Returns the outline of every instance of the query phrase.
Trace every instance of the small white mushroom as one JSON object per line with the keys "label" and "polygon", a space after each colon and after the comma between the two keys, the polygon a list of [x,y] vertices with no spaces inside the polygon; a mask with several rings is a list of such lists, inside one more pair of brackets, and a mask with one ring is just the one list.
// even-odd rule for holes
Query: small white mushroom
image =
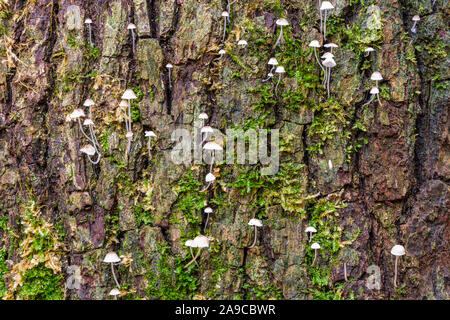
{"label": "small white mushroom", "polygon": [[315,40],[314,40],[309,43],[310,48],[311,47],[314,48],[314,52],[316,60],[319,65],[324,73],[324,77],[326,77],[326,72],[319,60],[317,53],[317,48],[320,48],[320,44],[319,41]]}
{"label": "small white mushroom", "polygon": [[203,147],[204,150],[211,151],[212,156],[211,160],[210,169],[210,173],[212,173],[212,167],[214,163],[215,159],[215,155],[216,151],[220,151],[224,149],[223,148],[215,142],[207,142]]}
{"label": "small white mushroom", "polygon": [[223,41],[225,41],[226,31],[227,26],[227,22],[229,19],[229,13],[227,11],[223,11],[221,15],[224,19],[224,24],[223,37]]}
{"label": "small white mushroom", "polygon": [[334,6],[330,3],[332,2],[326,1],[321,2],[320,11],[324,11],[324,15],[323,30],[324,39],[326,39],[326,25],[327,11],[334,9]]}
{"label": "small white mushroom", "polygon": [[[185,246],[189,247],[190,248],[190,252],[192,257],[193,260],[195,256],[194,257],[193,249],[191,248],[197,247],[195,242],[193,241],[195,240],[188,240],[185,242]],[[197,266],[199,266],[196,260],[195,262]]]}
{"label": "small white mushroom", "polygon": [[171,88],[172,88],[171,79],[171,70],[173,67],[173,65],[169,63],[166,66],[166,67],[168,70],[169,86]]}
{"label": "small white mushroom", "polygon": [[383,79],[383,78],[380,72],[373,72],[371,76],[371,80],[376,82],[376,86],[378,89],[378,81],[384,80]]}
{"label": "small white mushroom", "polygon": [[208,207],[204,209],[204,211],[207,215],[206,222],[205,220],[205,225],[204,229],[206,229],[208,224],[210,213],[214,212],[213,211],[212,208]]}
{"label": "small white mushroom", "polygon": [[252,244],[249,248],[253,248],[256,244],[257,238],[257,228],[263,226],[262,221],[262,220],[254,218],[253,218],[249,221],[248,225],[253,226],[254,226],[254,240]]}
{"label": "small white mushroom", "polygon": [[246,40],[239,40],[238,42],[238,46],[242,47],[240,48],[245,48],[248,44]]}
{"label": "small white mushroom", "polygon": [[269,59],[268,64],[269,66],[270,64],[271,68],[269,72],[270,73],[272,73],[275,68],[276,65],[277,67],[278,63],[278,62],[276,58],[274,57],[273,57]]}
{"label": "small white mushroom", "polygon": [[269,72],[266,79],[263,79],[262,82],[265,82],[273,78],[274,74],[271,72]]}
{"label": "small white mushroom", "polygon": [[151,155],[151,139],[152,137],[156,137],[156,134],[152,131],[145,131],[145,137],[148,137],[148,148],[149,158]]}
{"label": "small white mushroom", "polygon": [[195,257],[187,264],[186,264],[184,268],[186,268],[191,264],[194,262],[195,262],[203,248],[208,248],[210,244],[210,242],[209,238],[203,235],[198,235],[200,236],[196,236],[191,244],[194,248],[195,247],[199,248],[197,253]]}
{"label": "small white mushroom", "polygon": [[214,60],[215,61],[220,60],[226,53],[227,52],[223,49],[222,49],[217,53],[219,53],[219,57]]}
{"label": "small white mushroom", "polygon": [[311,248],[315,250],[315,255],[312,265],[314,265],[317,258],[317,250],[321,248],[319,244],[317,243],[313,243],[311,246]]}
{"label": "small white mushroom", "polygon": [[371,47],[369,47],[364,50],[365,54],[366,57],[370,55],[370,53],[376,51]]}
{"label": "small white mushroom", "polygon": [[109,293],[109,295],[114,296],[114,300],[117,300],[117,296],[120,295],[120,292],[118,288],[113,288]]}
{"label": "small white mushroom", "polygon": [[86,18],[88,19],[85,19],[84,23],[88,25],[89,33],[89,41],[92,47],[94,45],[92,41],[92,33],[91,28],[92,20],[90,18]]}
{"label": "small white mushroom", "polygon": [[208,138],[208,133],[212,133],[214,132],[212,127],[208,126],[205,126],[201,128],[201,133],[203,137],[202,142],[201,140],[201,145],[203,145],[203,144]]}
{"label": "small white mushroom", "polygon": [[312,240],[312,234],[317,232],[316,228],[312,227],[313,226],[308,226],[305,230],[306,233],[309,233],[309,242],[313,241]]}
{"label": "small white mushroom", "polygon": [[379,104],[380,104],[380,106],[382,105],[381,102],[379,95],[379,91],[380,92],[378,88],[377,87],[373,87],[372,89],[371,87],[370,94],[371,96],[368,102],[362,105],[364,106],[370,104],[373,100],[375,96],[377,96]]}
{"label": "small white mushroom", "polygon": [[397,283],[396,285],[397,279],[397,270],[398,258],[401,256],[405,255],[405,248],[401,245],[394,245],[391,250],[391,254],[395,256],[395,268],[394,283],[394,287],[397,287]]}
{"label": "small white mushroom", "polygon": [[418,21],[420,21],[420,16],[418,15],[414,15],[412,19],[413,23],[413,25],[411,29],[411,32],[416,33],[417,31],[416,24],[417,26]]}
{"label": "small white mushroom", "polygon": [[331,69],[336,66],[336,63],[332,57],[329,57],[325,59],[322,64],[327,68],[328,68],[327,83],[327,90],[328,98],[330,98],[330,91],[329,86],[331,75]]}
{"label": "small white mushroom", "polygon": [[214,174],[210,173],[208,173],[205,178],[205,181],[208,183],[206,187],[202,190],[199,192],[203,192],[205,191],[209,188],[211,184],[213,184],[216,178],[215,178]]}
{"label": "small white mushroom", "polygon": [[277,46],[281,39],[283,34],[283,26],[288,26],[289,24],[289,23],[286,19],[282,18],[276,20],[276,25],[280,27],[280,31],[279,36],[275,44],[275,48]]}
{"label": "small white mushroom", "polygon": [[278,66],[274,72],[279,74],[279,78],[275,88],[275,92],[277,92],[277,89],[279,84],[281,80],[282,74],[286,73],[285,72],[285,70],[283,66]]}
{"label": "small white mushroom", "polygon": [[114,264],[120,263],[121,261],[121,260],[115,252],[112,251],[108,253],[107,254],[104,259],[103,262],[112,264],[111,265],[111,268],[114,280],[118,288],[120,288],[120,285],[117,279],[114,269]]}
{"label": "small white mushroom", "polygon": [[132,50],[134,56],[135,53],[135,37],[134,30],[136,29],[136,25],[132,23],[130,23],[127,27],[127,29],[131,31],[132,39]]}
{"label": "small white mushroom", "polygon": [[[128,104],[128,113],[126,117],[126,122],[128,119],[127,134],[126,136],[128,140],[127,152],[125,153],[128,155],[130,151],[131,147],[132,136],[131,113],[131,100],[137,99],[137,97],[134,92],[130,89],[126,89],[123,95],[122,96],[122,100],[127,100]],[[131,131],[131,135],[129,134]]]}

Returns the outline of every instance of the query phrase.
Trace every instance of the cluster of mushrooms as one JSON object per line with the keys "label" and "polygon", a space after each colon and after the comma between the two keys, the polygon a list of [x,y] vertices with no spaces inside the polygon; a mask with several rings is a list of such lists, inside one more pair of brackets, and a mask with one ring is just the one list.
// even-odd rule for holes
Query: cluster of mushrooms
{"label": "cluster of mushrooms", "polygon": [[[89,161],[93,164],[99,163],[101,156],[99,150],[100,146],[95,135],[92,117],[92,106],[96,105],[93,100],[87,99],[82,106],[88,107],[88,118],[83,109],[78,108],[66,117],[66,121],[77,121],[81,132],[89,143],[83,146],[80,151],[88,156]],[[207,191],[214,183],[216,178],[213,172],[213,166],[215,162],[215,152],[224,150],[216,141],[209,141],[214,129],[204,123],[210,118],[203,111],[198,117],[201,123],[201,148],[210,154],[210,164],[209,171],[205,178],[207,185],[202,191]],[[327,97],[330,98],[330,91],[331,69],[336,66],[333,50],[339,48],[337,44],[330,42],[322,46],[328,50],[321,55],[319,60],[318,51],[321,47],[321,43],[317,39],[309,42],[309,47],[313,48],[315,58],[323,73],[323,86],[327,93]],[[128,157],[131,148],[133,137],[131,113],[131,101],[138,98],[132,89],[126,89],[122,96],[119,106],[125,110],[126,137],[128,142],[126,153]],[[190,248],[192,260],[186,264],[185,269],[193,263],[198,265],[197,260],[203,248],[208,248],[212,239],[204,235],[198,235],[194,239],[185,241],[185,246]],[[279,64],[276,58],[272,56],[267,63],[270,69],[266,77],[262,82],[270,81],[274,77],[274,73],[278,75],[278,80],[275,86],[275,94],[277,92],[282,76],[286,72],[284,67]],[[318,0],[318,4],[320,19],[320,32],[326,42],[327,24],[327,15],[334,7],[331,2]],[[114,270],[114,266],[122,261],[115,252],[109,252],[103,261],[111,264],[111,269],[114,281],[117,287],[110,290],[110,294],[115,300],[120,293],[120,285]],[[369,105],[376,96],[379,104],[381,105],[378,82],[384,80],[380,72],[373,72],[370,78],[375,84],[370,91],[370,100],[363,105]],[[402,245],[395,245],[390,252],[395,256],[395,267],[394,286],[397,287],[397,270],[398,258],[406,253]],[[223,11],[221,15],[223,19],[223,32],[222,41],[225,41],[227,27],[230,21],[231,2],[227,0],[227,11]],[[257,242],[257,228],[264,226],[261,219],[252,218],[247,225],[254,227],[254,238],[252,244],[247,248],[253,248]],[[283,28],[290,24],[285,18],[278,18],[275,25],[280,28],[279,34],[274,46],[275,49],[280,43],[283,35]],[[132,46],[132,53],[135,54],[135,45],[136,37],[135,33],[136,25],[130,22],[127,27],[131,34]],[[145,136],[148,140],[148,153],[151,157],[151,139],[157,136],[153,131],[145,131]],[[315,252],[312,266],[316,263],[318,252],[321,248],[320,243],[314,242],[310,246]],[[309,225],[304,231],[309,235],[309,242],[313,241],[313,234],[317,233],[317,229]],[[84,23],[88,26],[89,36],[89,43],[94,46],[92,38],[91,19],[87,18]],[[213,209],[208,206],[203,210],[207,215],[204,229],[206,229]],[[171,72],[173,65],[168,62],[167,66],[169,87],[172,88]],[[416,33],[419,16],[415,15],[412,19],[413,23],[411,32]],[[243,50],[248,44],[245,39],[239,39],[238,46]],[[220,49],[216,61],[222,59],[226,53],[225,49]],[[366,57],[376,50],[369,46],[364,51]],[[347,282],[347,267],[344,261],[344,277]],[[199,248],[194,256],[193,248]],[[87,117],[82,124],[81,120],[82,117]],[[332,168],[332,164],[329,159],[329,167]],[[88,132],[84,131],[83,126],[87,128]],[[92,158],[97,154],[96,159]]]}

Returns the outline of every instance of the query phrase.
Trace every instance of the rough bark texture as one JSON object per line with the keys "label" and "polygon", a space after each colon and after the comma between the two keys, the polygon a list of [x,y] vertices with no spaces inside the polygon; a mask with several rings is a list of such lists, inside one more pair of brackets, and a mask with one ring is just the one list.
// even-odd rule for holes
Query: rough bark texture
{"label": "rough bark texture", "polygon": [[[450,299],[450,262],[449,247],[450,154],[448,26],[449,11],[448,0],[437,0],[433,9],[430,0],[336,0],[327,20],[328,40],[338,44],[330,86],[332,99],[327,100],[313,51],[307,46],[312,39],[320,39],[317,1],[259,0],[233,2],[224,46],[222,13],[228,1],[208,0],[1,0],[0,145],[0,296],[11,299],[109,299],[108,292],[115,286],[109,264],[101,262],[107,252],[116,251],[124,262],[116,267],[123,299],[154,298],[234,299],[238,298],[315,299]],[[280,172],[274,176],[260,176],[260,165],[216,165],[217,182],[211,191],[201,192],[208,166],[195,164],[175,165],[170,158],[172,130],[182,127],[192,131],[199,112],[209,113],[208,124],[224,132],[228,128],[280,128]],[[86,142],[75,123],[65,121],[67,115],[89,98],[94,99],[93,118],[103,157],[98,165],[91,165],[78,149]],[[118,107],[124,89],[133,88],[139,99],[132,104],[134,138],[130,156],[126,158],[125,111]],[[214,241],[187,270],[182,268],[192,257],[184,241],[200,233],[210,236]],[[286,69],[277,94],[272,91],[276,81],[261,83],[269,71],[268,59],[274,55]],[[369,75],[374,71],[381,71],[381,106],[376,100],[365,107],[373,84]],[[393,287],[394,259],[389,250],[396,244],[404,244],[407,254],[399,259],[398,287]],[[313,224],[319,231],[313,237],[322,247],[313,267],[314,254],[304,229]],[[380,290],[370,289],[365,284],[371,274],[366,269],[373,264],[380,268]],[[273,47],[279,33],[274,21],[282,15],[290,22],[279,47]],[[249,249],[254,233],[247,221],[256,216],[263,219],[256,247]],[[131,36],[126,27],[130,21],[137,25],[136,54],[132,53]],[[144,130],[153,130],[158,136],[152,144],[152,154],[149,158]],[[92,18],[94,49],[88,45],[89,33],[83,19]],[[202,212],[207,203],[214,209],[207,230],[203,230],[206,217]],[[410,31],[415,13],[421,16],[416,35]],[[165,65],[173,63],[171,89]],[[377,49],[367,58],[363,51],[368,45]],[[237,40],[248,40],[248,48],[238,49]],[[216,61],[220,48],[225,47],[228,54]],[[344,281],[343,262],[347,264],[349,282]]]}

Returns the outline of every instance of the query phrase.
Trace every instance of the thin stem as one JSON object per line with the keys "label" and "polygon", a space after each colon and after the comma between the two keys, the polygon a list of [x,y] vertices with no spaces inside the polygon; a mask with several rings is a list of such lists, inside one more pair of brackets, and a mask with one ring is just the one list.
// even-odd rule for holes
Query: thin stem
{"label": "thin stem", "polygon": [[316,60],[319,65],[324,73],[325,73],[325,70],[319,60],[316,49],[314,46],[314,51]]}
{"label": "thin stem", "polygon": [[204,229],[206,229],[208,224],[209,218],[209,212],[207,212],[207,216],[205,224]]}
{"label": "thin stem", "polygon": [[319,0],[319,4],[320,20],[320,32],[321,34],[323,29],[322,26],[322,19],[323,21],[322,14],[322,10],[320,10],[321,4],[322,3],[321,0]]}
{"label": "thin stem", "polygon": [[328,75],[327,84],[327,88],[328,98],[330,98],[330,89],[329,89],[331,74],[331,68],[328,68]]}
{"label": "thin stem", "polygon": [[373,100],[375,95],[372,94],[370,100],[366,103],[362,105],[364,106],[370,104]]}
{"label": "thin stem", "polygon": [[279,75],[279,78],[275,88],[275,92],[277,92],[277,89],[279,84],[281,80],[281,72]]}
{"label": "thin stem", "polygon": [[309,232],[309,242],[313,241],[312,240],[312,232]]}
{"label": "thin stem", "polygon": [[394,283],[394,287],[397,287],[396,280],[397,282],[397,268],[398,256],[396,256],[395,261],[395,268]]}
{"label": "thin stem", "polygon": [[381,107],[382,105],[380,98],[379,93],[377,93],[377,98],[380,105]]}
{"label": "thin stem", "polygon": [[94,144],[94,140],[93,142],[90,137],[84,132],[81,122],[80,118],[78,118],[78,121],[80,129],[83,135],[93,144]]}
{"label": "thin stem", "polygon": [[151,139],[149,136],[148,145],[148,149],[149,159],[151,156]]}
{"label": "thin stem", "polygon": [[283,26],[279,26],[281,27],[281,30],[278,38],[275,44],[275,48],[276,47],[281,39],[283,32]]}
{"label": "thin stem", "polygon": [[[194,255],[192,247],[190,247],[190,250],[192,258],[194,259]],[[195,262],[197,266],[199,266],[196,260]]]}
{"label": "thin stem", "polygon": [[171,70],[169,67],[169,88],[172,88],[171,79]]}
{"label": "thin stem", "polygon": [[187,265],[186,264],[184,268],[186,269],[189,265],[196,261],[196,260],[200,254],[200,253],[202,249],[203,248],[199,248],[199,249],[196,255],[193,259],[194,260],[191,260]]}
{"label": "thin stem", "polygon": [[199,192],[203,192],[207,190],[213,182],[209,182],[209,184],[202,190]]}
{"label": "thin stem", "polygon": [[227,17],[224,17],[224,30],[223,37],[223,41],[225,41],[226,31],[226,27]]}
{"label": "thin stem", "polygon": [[268,78],[267,79],[263,79],[262,82],[265,82],[271,79],[273,77],[268,76]]}
{"label": "thin stem", "polygon": [[254,229],[254,240],[252,244],[249,248],[253,248],[256,244],[257,238],[257,228],[255,224]]}
{"label": "thin stem", "polygon": [[324,38],[326,41],[326,24],[327,10],[324,10]]}
{"label": "thin stem", "polygon": [[129,131],[132,131],[131,120],[131,100],[128,100],[128,108],[129,118],[128,116],[129,124]]}
{"label": "thin stem", "polygon": [[133,56],[135,53],[135,38],[134,31],[135,30],[131,29],[132,37],[132,44]]}
{"label": "thin stem", "polygon": [[416,31],[416,25],[417,21],[414,21],[413,25],[411,29],[412,32],[415,33],[416,33],[417,29]]}
{"label": "thin stem", "polygon": [[89,29],[89,40],[92,47],[93,45],[91,33],[91,24],[88,25]]}
{"label": "thin stem", "polygon": [[212,169],[215,159],[215,153],[213,150],[212,162],[211,160],[210,169],[210,173],[212,173]]}
{"label": "thin stem", "polygon": [[347,274],[346,262],[344,262],[344,278],[346,282],[348,281]]}
{"label": "thin stem", "polygon": [[317,257],[317,249],[313,249],[315,250],[315,255],[312,265],[314,265]]}
{"label": "thin stem", "polygon": [[114,269],[113,263],[111,263],[111,268],[114,280],[118,288],[120,288],[120,285],[117,279]]}
{"label": "thin stem", "polygon": [[272,73],[275,68],[275,65],[272,65],[272,67],[270,71],[268,72],[271,73]]}
{"label": "thin stem", "polygon": [[97,150],[98,157],[97,160],[93,161],[90,156],[89,154],[88,157],[89,161],[93,164],[95,164],[99,163],[101,157],[100,152],[99,154]]}

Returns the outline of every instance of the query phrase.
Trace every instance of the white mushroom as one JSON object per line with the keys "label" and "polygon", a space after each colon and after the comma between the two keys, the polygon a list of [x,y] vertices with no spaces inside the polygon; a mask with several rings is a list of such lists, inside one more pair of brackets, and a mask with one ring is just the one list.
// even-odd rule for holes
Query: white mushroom
{"label": "white mushroom", "polygon": [[117,300],[117,296],[120,295],[120,292],[118,288],[113,288],[109,293],[109,295],[114,296],[114,299]]}
{"label": "white mushroom", "polygon": [[131,100],[136,99],[137,99],[137,97],[134,92],[130,89],[126,89],[123,95],[122,96],[122,100],[127,100],[128,104],[128,113],[125,120],[127,121],[128,119],[127,128],[127,133],[126,137],[128,138],[127,155],[128,155],[130,151],[132,138],[133,134],[129,135],[130,131],[132,134],[131,115]]}
{"label": "white mushroom", "polygon": [[214,212],[213,211],[212,208],[208,207],[204,209],[204,211],[207,215],[206,222],[205,220],[205,225],[204,229],[206,229],[208,224],[210,213]]}
{"label": "white mushroom", "polygon": [[227,26],[227,22],[229,19],[229,13],[227,11],[223,11],[221,15],[224,19],[224,24],[223,37],[223,41],[225,41],[226,31]]}
{"label": "white mushroom", "polygon": [[312,265],[314,265],[317,258],[317,250],[321,248],[319,244],[317,243],[313,243],[311,246],[311,248],[315,250],[315,255]]}
{"label": "white mushroom", "polygon": [[274,72],[279,74],[279,78],[275,88],[275,92],[277,92],[277,89],[279,84],[281,80],[282,74],[285,73],[285,70],[283,66],[278,66]]}
{"label": "white mushroom", "polygon": [[420,16],[418,15],[414,15],[412,19],[413,23],[413,25],[411,29],[411,32],[416,33],[417,29],[416,26],[418,21],[420,21]]}
{"label": "white mushroom", "polygon": [[328,98],[330,98],[330,91],[329,86],[331,75],[331,69],[336,66],[336,63],[332,57],[329,57],[325,59],[322,64],[327,68],[328,68],[327,83],[327,90]]}
{"label": "white mushroom", "polygon": [[152,137],[156,137],[156,134],[152,131],[145,131],[145,137],[146,137],[150,138],[148,140],[148,148],[149,158],[151,155],[151,139]]}
{"label": "white mushroom", "polygon": [[168,70],[169,86],[171,88],[172,88],[171,79],[171,70],[173,67],[173,65],[169,63],[166,66],[166,67]]}
{"label": "white mushroom", "polygon": [[370,55],[370,53],[376,51],[371,47],[369,47],[364,50],[365,54],[366,57]]}
{"label": "white mushroom", "polygon": [[326,25],[327,11],[334,9],[334,6],[328,1],[324,1],[321,3],[320,10],[320,11],[324,11],[324,15],[323,30],[324,39],[326,39]]}
{"label": "white mushroom", "polygon": [[118,288],[120,288],[120,285],[117,279],[114,269],[114,264],[116,263],[120,263],[121,261],[121,260],[115,252],[112,251],[108,253],[107,254],[104,259],[103,262],[112,264],[111,265],[111,268],[114,280]]}
{"label": "white mushroom", "polygon": [[317,232],[316,228],[312,227],[313,226],[308,226],[305,230],[306,233],[309,233],[309,242],[313,241],[312,240],[312,234]]}
{"label": "white mushroom", "polygon": [[242,46],[240,47],[245,48],[248,44],[246,40],[239,40],[238,42],[238,46]]}
{"label": "white mushroom", "polygon": [[202,248],[208,248],[210,244],[210,242],[209,238],[203,235],[198,235],[200,236],[196,236],[191,244],[194,248],[195,247],[199,248],[197,253],[195,257],[187,264],[186,264],[184,268],[186,268],[191,264],[196,261],[202,250]]}
{"label": "white mushroom", "polygon": [[391,250],[391,254],[395,256],[395,268],[394,283],[394,287],[397,287],[396,280],[397,282],[397,271],[398,257],[405,255],[405,248],[401,245],[394,245]]}
{"label": "white mushroom", "polygon": [[253,218],[249,221],[248,225],[253,226],[254,226],[254,240],[252,244],[249,248],[253,248],[255,246],[257,239],[257,227],[263,227],[262,220],[254,218]]}
{"label": "white mushroom", "polygon": [[309,43],[310,48],[311,47],[314,48],[314,52],[316,60],[319,65],[324,73],[324,77],[326,77],[326,72],[319,60],[317,53],[317,48],[320,48],[320,44],[319,41],[315,40],[314,40]]}
{"label": "white mushroom", "polygon": [[92,20],[90,18],[86,18],[88,19],[85,19],[84,23],[88,25],[89,33],[89,41],[92,47],[94,45],[92,41],[92,33],[91,28]]}
{"label": "white mushroom", "polygon": [[376,86],[378,89],[378,81],[384,80],[383,79],[383,78],[380,72],[373,72],[371,76],[371,80],[376,82]]}
{"label": "white mushroom", "polygon": [[210,167],[210,173],[212,173],[212,167],[214,163],[215,159],[215,155],[216,151],[220,151],[224,149],[223,148],[215,142],[207,142],[203,147],[204,150],[211,151],[212,155]]}
{"label": "white mushroom", "polygon": [[376,87],[372,87],[374,88],[371,88],[370,92],[371,96],[368,102],[362,105],[364,106],[370,104],[373,100],[375,96],[377,96],[379,104],[380,104],[380,106],[382,105],[381,102],[379,95],[379,91],[380,92],[378,88]]}
{"label": "white mushroom", "polygon": [[135,37],[134,30],[136,29],[136,25],[132,23],[130,23],[127,27],[127,29],[131,31],[132,39],[132,50],[134,56],[135,53]]}
{"label": "white mushroom", "polygon": [[276,25],[280,27],[280,33],[278,38],[275,44],[275,48],[277,46],[280,41],[282,37],[283,31],[283,26],[285,26],[289,25],[289,23],[286,19],[282,18],[276,20]]}

